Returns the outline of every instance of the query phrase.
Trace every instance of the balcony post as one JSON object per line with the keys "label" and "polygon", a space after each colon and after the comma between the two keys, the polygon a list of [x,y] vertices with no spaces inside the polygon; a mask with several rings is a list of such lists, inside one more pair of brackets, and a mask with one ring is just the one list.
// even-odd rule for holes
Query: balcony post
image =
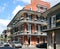
{"label": "balcony post", "polygon": [[41,32],[40,25],[38,25],[38,34],[42,33]]}
{"label": "balcony post", "polygon": [[31,35],[31,24],[27,23],[28,27],[28,30]]}

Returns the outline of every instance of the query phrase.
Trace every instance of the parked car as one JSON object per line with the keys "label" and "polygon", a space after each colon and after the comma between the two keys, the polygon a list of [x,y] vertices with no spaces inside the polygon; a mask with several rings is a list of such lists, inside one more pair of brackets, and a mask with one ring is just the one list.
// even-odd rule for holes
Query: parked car
{"label": "parked car", "polygon": [[37,44],[36,47],[39,48],[47,48],[47,43],[40,43],[42,44]]}
{"label": "parked car", "polygon": [[13,41],[12,43],[12,47],[15,48],[22,48],[22,44],[18,41]]}
{"label": "parked car", "polygon": [[3,47],[3,42],[0,41],[0,47]]}
{"label": "parked car", "polygon": [[6,47],[10,46],[8,42],[4,42],[3,46]]}

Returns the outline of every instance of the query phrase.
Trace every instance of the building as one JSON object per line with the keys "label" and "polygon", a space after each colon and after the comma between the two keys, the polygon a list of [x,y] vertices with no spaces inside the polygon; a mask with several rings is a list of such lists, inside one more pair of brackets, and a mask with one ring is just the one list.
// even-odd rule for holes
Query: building
{"label": "building", "polygon": [[46,40],[46,36],[47,34],[42,32],[43,29],[47,29],[47,23],[46,18],[43,17],[42,14],[44,12],[50,8],[50,4],[41,0],[38,0],[34,1],[36,0],[31,0],[31,4],[27,5],[22,9],[24,10],[20,10],[14,17],[8,25],[7,27],[13,36],[14,38],[14,40],[18,40],[24,45],[36,46],[36,44],[46,42],[47,38]]}
{"label": "building", "polygon": [[11,33],[7,30],[3,30],[2,35],[3,37],[3,41],[6,42],[9,40],[10,40]]}
{"label": "building", "polygon": [[[8,26],[8,27],[12,27],[11,30],[10,30],[13,35],[15,39],[16,40],[20,40],[18,41],[23,42],[24,45],[29,45],[27,44],[35,46],[37,43],[41,42],[42,44],[43,40],[43,35],[45,39],[46,33],[44,33],[43,34],[42,29],[46,29],[47,24],[45,20],[46,19],[42,17],[41,14],[41,13],[33,11],[27,10],[20,10],[16,16],[15,18],[14,16],[14,18],[10,23]],[[15,37],[14,35],[15,33]]]}
{"label": "building", "polygon": [[46,17],[48,22],[47,29],[46,29],[42,31],[47,32],[47,41],[48,45],[47,43],[47,49],[60,49],[60,2],[54,6],[50,9],[45,12],[44,14],[43,12],[43,16]]}

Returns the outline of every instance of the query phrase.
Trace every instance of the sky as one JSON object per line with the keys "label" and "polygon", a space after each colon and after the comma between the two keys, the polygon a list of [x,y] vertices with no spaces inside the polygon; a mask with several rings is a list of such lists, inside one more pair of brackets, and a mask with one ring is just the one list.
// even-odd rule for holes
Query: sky
{"label": "sky", "polygon": [[[25,5],[30,4],[31,0],[0,0],[0,34],[1,34],[3,30],[7,29],[7,26],[12,19],[13,19],[14,15],[16,15],[17,12],[22,9]],[[51,4],[51,7],[60,2],[60,0],[42,0],[48,2]]]}

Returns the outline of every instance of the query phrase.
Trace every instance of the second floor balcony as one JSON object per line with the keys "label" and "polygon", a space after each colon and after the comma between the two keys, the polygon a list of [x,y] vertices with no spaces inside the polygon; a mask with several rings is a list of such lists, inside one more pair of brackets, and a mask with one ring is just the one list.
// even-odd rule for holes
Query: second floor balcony
{"label": "second floor balcony", "polygon": [[39,24],[44,26],[48,24],[47,21],[43,20],[36,20],[38,19],[32,20],[28,18],[24,19],[22,19],[18,21],[16,20],[18,22],[13,25],[15,26],[19,25],[23,23],[28,23]]}

